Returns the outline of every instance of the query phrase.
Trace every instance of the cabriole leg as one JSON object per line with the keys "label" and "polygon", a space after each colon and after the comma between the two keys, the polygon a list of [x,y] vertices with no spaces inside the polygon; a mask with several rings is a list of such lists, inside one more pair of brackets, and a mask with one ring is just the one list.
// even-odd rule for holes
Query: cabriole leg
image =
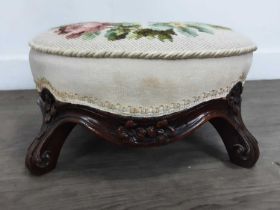
{"label": "cabriole leg", "polygon": [[213,118],[215,119],[209,120],[216,129],[220,135],[225,145],[229,155],[230,159],[233,163],[243,167],[250,168],[255,164],[259,157],[259,150],[257,141],[254,137],[248,130],[244,124],[241,115],[241,103],[242,83],[240,82],[235,85],[227,97],[228,105],[227,110],[223,117]]}
{"label": "cabriole leg", "polygon": [[61,120],[56,120],[56,109],[53,96],[47,91],[43,91],[40,96],[38,102],[40,106],[41,110],[43,114],[43,123],[40,131],[28,149],[25,162],[27,167],[31,173],[39,175],[46,173],[50,171],[55,168],[59,155],[59,154],[64,142],[68,135],[74,127],[76,123],[64,122]]}

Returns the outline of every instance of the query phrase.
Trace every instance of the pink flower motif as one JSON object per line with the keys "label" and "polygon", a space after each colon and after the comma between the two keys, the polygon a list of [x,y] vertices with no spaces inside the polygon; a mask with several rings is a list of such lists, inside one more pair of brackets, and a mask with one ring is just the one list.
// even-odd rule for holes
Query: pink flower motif
{"label": "pink flower motif", "polygon": [[59,34],[63,34],[67,35],[65,37],[69,39],[80,37],[83,34],[87,32],[95,33],[105,29],[112,25],[111,23],[103,23],[95,22],[92,22],[88,23],[81,23],[64,26],[61,27],[55,32]]}

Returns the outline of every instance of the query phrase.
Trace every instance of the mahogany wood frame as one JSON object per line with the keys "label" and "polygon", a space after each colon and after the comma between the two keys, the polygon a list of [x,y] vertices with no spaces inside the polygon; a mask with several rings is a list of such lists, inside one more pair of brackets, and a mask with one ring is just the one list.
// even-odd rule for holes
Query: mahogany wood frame
{"label": "mahogany wood frame", "polygon": [[26,157],[26,165],[30,172],[38,175],[46,173],[55,168],[59,155],[61,149],[65,140],[75,125],[79,124],[87,128],[104,139],[117,144],[123,144],[133,146],[153,146],[165,144],[181,139],[189,135],[203,124],[209,121],[216,129],[220,135],[225,145],[230,159],[233,163],[243,167],[250,168],[255,164],[259,156],[259,150],[257,141],[247,129],[244,124],[241,117],[241,96],[243,87],[241,82],[238,82],[232,89],[226,98],[222,98],[208,101],[186,110],[172,114],[159,117],[144,118],[119,116],[84,106],[58,102],[54,97],[47,89],[43,89],[38,100],[43,116],[43,122],[39,133],[33,142],[29,147]]}

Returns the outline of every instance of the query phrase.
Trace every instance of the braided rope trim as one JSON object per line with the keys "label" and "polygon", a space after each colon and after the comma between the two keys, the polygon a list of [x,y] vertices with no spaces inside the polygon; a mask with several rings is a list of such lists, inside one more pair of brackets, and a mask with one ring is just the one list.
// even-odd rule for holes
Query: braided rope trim
{"label": "braided rope trim", "polygon": [[60,91],[53,86],[47,79],[43,77],[35,81],[37,90],[40,92],[45,88],[49,90],[53,94],[57,100],[62,102],[83,105],[91,107],[100,110],[124,116],[143,117],[154,117],[161,116],[188,109],[194,106],[199,104],[213,99],[224,98],[235,84],[240,81],[244,84],[246,76],[245,74],[242,74],[238,80],[234,81],[229,85],[225,87],[220,88],[216,90],[211,90],[207,92],[203,92],[200,96],[194,96],[189,99],[184,99],[179,102],[173,102],[173,103],[147,107],[143,106],[136,107],[118,104],[114,104],[108,101],[103,101],[97,98],[88,96],[81,96],[76,93],[72,93],[68,92]]}
{"label": "braided rope trim", "polygon": [[156,52],[137,52],[115,51],[101,51],[97,52],[87,51],[79,51],[67,50],[59,48],[53,48],[40,45],[33,43],[35,42],[30,42],[29,45],[31,48],[44,53],[73,57],[92,58],[124,58],[147,59],[160,59],[171,60],[180,59],[203,58],[214,58],[225,57],[236,56],[245,54],[250,53],[258,49],[256,46],[252,46],[240,48],[209,51],[186,51],[184,52],[172,51],[164,53],[155,51]]}

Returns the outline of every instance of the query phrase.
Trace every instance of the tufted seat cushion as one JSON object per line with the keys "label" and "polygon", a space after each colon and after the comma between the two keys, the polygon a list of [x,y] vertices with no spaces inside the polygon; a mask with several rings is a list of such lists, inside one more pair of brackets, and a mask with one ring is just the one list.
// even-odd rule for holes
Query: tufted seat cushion
{"label": "tufted seat cushion", "polygon": [[31,49],[30,54],[30,62],[33,75],[38,91],[48,88],[59,101],[84,105],[115,114],[140,117],[160,116],[183,110],[212,99],[225,97],[234,84],[239,81],[244,82],[250,67],[252,59],[252,52],[257,48],[251,41],[228,28],[214,25],[195,23],[149,23],[145,24],[131,23],[106,23],[90,22],[61,26],[50,30],[38,36],[30,42]]}

